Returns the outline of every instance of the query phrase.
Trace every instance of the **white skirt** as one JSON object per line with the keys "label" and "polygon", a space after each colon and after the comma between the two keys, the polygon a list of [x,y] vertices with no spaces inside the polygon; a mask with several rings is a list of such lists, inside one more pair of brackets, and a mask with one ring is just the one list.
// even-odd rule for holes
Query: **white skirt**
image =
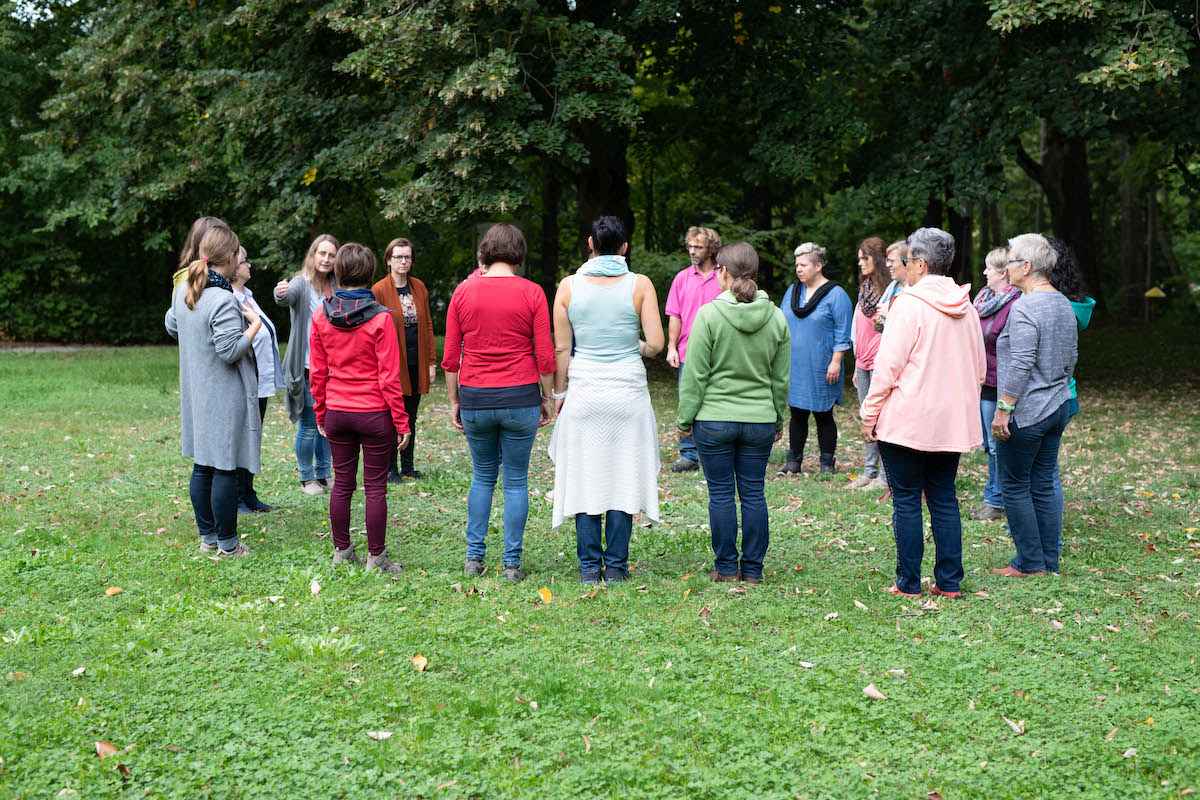
{"label": "white skirt", "polygon": [[549,455],[555,465],[553,504],[553,528],[577,514],[602,515],[612,509],[634,514],[644,511],[655,523],[659,521],[657,475],[660,467],[658,429],[648,390],[645,368],[640,358],[614,363],[589,361],[576,357],[570,362],[568,395],[555,425],[549,447]]}

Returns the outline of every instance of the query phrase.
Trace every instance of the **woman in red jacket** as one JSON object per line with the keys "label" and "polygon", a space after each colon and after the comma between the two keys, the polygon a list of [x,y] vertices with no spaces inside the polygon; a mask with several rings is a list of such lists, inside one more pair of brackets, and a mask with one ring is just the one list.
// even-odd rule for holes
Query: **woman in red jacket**
{"label": "woman in red jacket", "polygon": [[375,257],[369,248],[351,241],[338,250],[333,273],[340,288],[313,314],[310,332],[310,382],[318,431],[329,441],[334,469],[334,486],[330,498],[330,522],[335,550],[333,563],[362,563],[349,536],[350,503],[355,490],[360,446],[363,454],[367,533],[369,552],[365,569],[399,574],[404,566],[389,560],[386,545],[387,505],[387,476],[391,449],[396,435],[403,450],[410,436],[399,372],[399,347],[397,334],[387,309],[376,301],[369,287],[375,271]]}

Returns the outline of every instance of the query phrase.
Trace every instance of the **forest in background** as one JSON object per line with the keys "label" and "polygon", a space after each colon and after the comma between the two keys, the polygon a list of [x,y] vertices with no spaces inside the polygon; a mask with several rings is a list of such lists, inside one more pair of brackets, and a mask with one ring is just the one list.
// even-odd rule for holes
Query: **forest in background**
{"label": "forest in background", "polygon": [[959,242],[956,276],[977,286],[986,250],[1026,230],[1051,232],[1075,247],[1102,315],[1141,319],[1146,289],[1160,285],[1168,296],[1153,311],[1159,319],[1196,324],[1200,258],[1200,88],[1197,10],[1193,3],[1049,0],[830,0],[823,2],[684,0],[333,0],[329,2],[168,0],[153,4],[121,0],[25,0],[0,7],[0,340],[122,343],[163,342],[162,318],[180,245],[193,218],[210,213],[228,221],[250,252],[259,296],[296,269],[313,235],[326,232],[379,249],[397,235],[416,243],[414,275],[426,281],[437,309],[472,267],[479,230],[501,219],[521,225],[531,245],[527,276],[548,288],[579,264],[590,219],[606,212],[624,217],[632,229],[631,264],[664,287],[685,262],[683,235],[695,223],[755,244],[762,260],[761,285],[777,297],[793,278],[791,249],[809,239],[827,245],[835,278],[855,284],[855,244],[873,234],[891,242],[923,224],[947,228]]}

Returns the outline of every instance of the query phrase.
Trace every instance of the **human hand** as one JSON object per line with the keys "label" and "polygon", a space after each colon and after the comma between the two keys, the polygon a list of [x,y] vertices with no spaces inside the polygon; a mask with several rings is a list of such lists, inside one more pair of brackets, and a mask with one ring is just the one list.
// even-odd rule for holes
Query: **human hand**
{"label": "human hand", "polygon": [[841,365],[839,361],[830,362],[826,375],[826,382],[831,385],[837,382],[841,374]]}
{"label": "human hand", "polygon": [[261,325],[261,318],[251,305],[248,302],[241,310],[243,315],[250,325],[252,327],[256,325]]}
{"label": "human hand", "polygon": [[682,440],[689,438],[693,435],[693,431],[691,429],[685,430],[679,427],[678,431],[679,439]]}
{"label": "human hand", "polygon": [[679,368],[680,364],[678,351],[676,347],[670,346],[672,347],[668,347],[667,355],[666,359],[669,365],[674,368]]}
{"label": "human hand", "polygon": [[783,437],[783,428],[776,431],[774,439],[775,442],[780,442]]}
{"label": "human hand", "polygon": [[997,409],[991,424],[992,436],[998,440],[1005,440],[1009,439],[1011,434],[1009,428],[1011,412]]}
{"label": "human hand", "polygon": [[540,411],[539,427],[547,426],[552,421],[554,409],[553,410],[552,399],[548,397],[544,397],[541,402]]}
{"label": "human hand", "polygon": [[317,423],[317,429],[321,437],[328,439],[323,423]]}
{"label": "human hand", "polygon": [[429,376],[429,383],[432,384],[434,383],[436,376],[436,371],[437,369],[436,364],[430,364],[428,368]]}
{"label": "human hand", "polygon": [[285,280],[277,283],[273,290],[276,297],[280,298],[284,296],[290,288],[290,283]]}
{"label": "human hand", "polygon": [[556,417],[561,414],[561,410],[565,401],[565,397],[563,398],[559,398],[554,401],[554,412]]}
{"label": "human hand", "polygon": [[450,403],[450,410],[452,423],[457,430],[461,433],[465,433],[461,419],[460,403],[455,402]]}
{"label": "human hand", "polygon": [[878,441],[874,430],[875,427],[873,423],[864,423],[862,425],[862,434],[864,441],[870,443]]}
{"label": "human hand", "polygon": [[412,437],[411,431],[398,436],[397,449],[399,451],[406,449]]}
{"label": "human hand", "polygon": [[858,388],[857,377],[857,371],[856,369],[852,376],[852,384],[856,390]]}

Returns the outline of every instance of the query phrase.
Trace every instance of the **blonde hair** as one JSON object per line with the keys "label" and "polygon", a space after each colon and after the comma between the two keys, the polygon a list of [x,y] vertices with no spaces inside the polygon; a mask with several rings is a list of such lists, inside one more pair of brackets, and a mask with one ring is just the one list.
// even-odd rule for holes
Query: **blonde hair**
{"label": "blonde hair", "polygon": [[685,240],[695,238],[703,238],[707,247],[706,258],[715,258],[722,247],[722,241],[720,235],[714,230],[710,228],[698,226],[690,226],[686,234]]}
{"label": "blonde hair", "polygon": [[997,247],[988,252],[985,258],[985,268],[989,268],[1003,272],[1004,270],[1004,263],[1007,258],[1007,248]]}
{"label": "blonde hair", "polygon": [[317,250],[322,242],[331,242],[336,252],[340,247],[337,239],[333,236],[329,234],[321,234],[316,237],[310,245],[307,252],[302,265],[301,272],[306,280],[313,288],[317,288],[314,282],[315,272],[315,258]]}
{"label": "blonde hair", "polygon": [[227,224],[219,218],[211,216],[204,216],[195,220],[190,229],[178,258],[178,265],[179,269],[185,269],[195,260],[200,257],[199,252],[200,243],[206,233],[214,227],[228,228]]}
{"label": "blonde hair", "polygon": [[900,258],[904,258],[908,257],[909,251],[908,245],[906,240],[900,239],[887,246],[886,253],[890,254],[893,250],[898,251]]}
{"label": "blonde hair", "polygon": [[732,281],[730,290],[739,303],[751,303],[759,290],[755,281],[758,270],[758,257],[754,247],[747,243],[738,241],[730,244],[721,249],[716,256],[718,266],[725,269]]}
{"label": "blonde hair", "polygon": [[803,255],[814,254],[818,263],[824,265],[826,261],[827,252],[825,248],[814,242],[805,242],[795,248],[794,255],[798,257]]}
{"label": "blonde hair", "polygon": [[208,286],[208,271],[210,267],[224,265],[236,259],[240,246],[238,237],[226,227],[212,227],[204,235],[200,242],[198,250],[199,257],[189,264],[186,280],[188,286],[184,299],[188,308],[194,310],[203,290]]}

